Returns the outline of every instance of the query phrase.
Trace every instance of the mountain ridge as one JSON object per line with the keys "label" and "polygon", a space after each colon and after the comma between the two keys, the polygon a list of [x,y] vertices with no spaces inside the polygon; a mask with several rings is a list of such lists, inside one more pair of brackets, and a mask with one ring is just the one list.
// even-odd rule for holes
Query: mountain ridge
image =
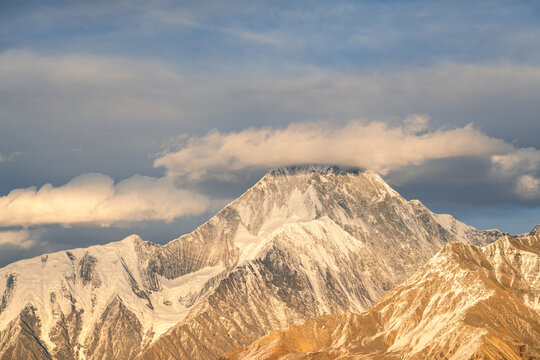
{"label": "mountain ridge", "polygon": [[[140,359],[185,357],[188,351],[191,359],[215,358],[235,346],[246,344],[269,331],[287,326],[306,318],[331,312],[360,311],[369,307],[385,293],[405,279],[449,241],[457,240],[475,243],[488,243],[503,234],[484,233],[447,216],[443,219],[432,213],[419,202],[405,200],[377,175],[365,170],[323,166],[307,166],[271,171],[252,187],[197,229],[164,245],[153,244],[133,235],[121,241],[105,245],[59,252],[12,264],[0,269],[0,292],[4,311],[0,315],[0,339],[10,326],[14,328],[26,305],[31,306],[40,322],[39,328],[35,325],[36,341],[32,346],[46,348],[52,358],[69,353],[73,359],[126,358],[133,349],[138,349]],[[111,342],[119,338],[132,340],[129,348],[111,348]],[[16,341],[16,337],[2,345],[7,349]],[[20,287],[32,289],[23,294]],[[28,284],[39,284],[39,291]]]}
{"label": "mountain ridge", "polygon": [[268,334],[246,347],[237,348],[222,356],[224,360],[293,358],[298,359],[318,358],[397,359],[534,359],[540,357],[540,246],[540,236],[536,234],[525,237],[505,237],[483,248],[457,242],[447,243],[440,252],[408,280],[385,295],[375,307],[361,314],[335,314],[307,320],[302,324]]}

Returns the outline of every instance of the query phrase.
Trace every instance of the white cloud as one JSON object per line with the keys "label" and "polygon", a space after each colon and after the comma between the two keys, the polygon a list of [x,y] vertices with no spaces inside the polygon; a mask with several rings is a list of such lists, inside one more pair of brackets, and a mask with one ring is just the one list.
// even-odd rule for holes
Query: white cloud
{"label": "white cloud", "polygon": [[540,179],[534,177],[530,175],[524,175],[519,177],[516,183],[516,193],[524,199],[529,200],[540,198]]}
{"label": "white cloud", "polygon": [[491,159],[495,169],[502,175],[510,176],[524,172],[535,172],[540,170],[540,151],[533,148],[521,148],[507,154],[501,155],[493,155]]}
{"label": "white cloud", "polygon": [[131,222],[150,220],[170,221],[181,216],[200,214],[208,210],[213,205],[209,199],[199,194],[183,189],[178,189],[166,178],[155,178],[137,175],[115,184],[112,178],[105,175],[94,173],[79,175],[63,186],[54,187],[50,184],[43,185],[39,190],[35,188],[17,189],[0,198],[0,226],[27,226],[51,224],[57,224],[65,226],[84,224],[107,226],[114,224],[119,225]]}
{"label": "white cloud", "polygon": [[33,230],[24,229],[20,230],[0,230],[0,246],[8,245],[24,249],[28,249],[30,248],[39,242],[43,230]]}
{"label": "white cloud", "polygon": [[540,173],[540,151],[533,148],[516,149],[508,154],[500,155],[493,155],[491,158],[493,175],[499,178],[514,181],[515,185],[514,188],[515,192],[521,199],[528,200],[533,200],[540,199],[540,180],[538,176]]}
{"label": "white cloud", "polygon": [[154,166],[166,168],[168,176],[182,178],[195,181],[206,176],[224,177],[237,170],[307,163],[328,163],[364,167],[383,174],[407,165],[418,165],[428,160],[458,157],[488,157],[495,153],[509,153],[513,148],[503,141],[486,135],[470,125],[460,128],[426,131],[428,117],[420,115],[408,116],[403,125],[392,127],[383,122],[371,121],[351,121],[343,127],[337,127],[325,122],[310,122],[293,124],[285,128],[250,128],[237,132],[223,133],[213,131],[202,137],[191,137],[184,140],[177,150],[164,153],[154,161]]}
{"label": "white cloud", "polygon": [[427,126],[430,119],[428,116],[424,115],[415,114],[411,114],[405,118],[403,122],[404,132],[407,134],[413,135],[418,133],[427,129]]}

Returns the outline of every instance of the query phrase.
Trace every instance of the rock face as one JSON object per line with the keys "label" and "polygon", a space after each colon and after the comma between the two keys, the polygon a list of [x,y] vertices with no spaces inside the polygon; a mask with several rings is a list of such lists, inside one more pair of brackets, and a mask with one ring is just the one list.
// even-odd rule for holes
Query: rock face
{"label": "rock face", "polygon": [[0,352],[2,359],[52,359],[52,357],[40,336],[41,332],[41,322],[36,314],[36,310],[32,305],[27,305],[21,311],[17,318],[11,321],[0,333]]}
{"label": "rock face", "polygon": [[223,356],[223,359],[275,359],[282,357],[289,359],[335,359],[339,358],[378,359],[540,359],[540,233],[523,238],[507,237],[483,248],[460,243],[448,243],[441,251],[410,279],[390,292],[372,309],[361,314],[350,314],[330,315],[308,320],[302,325],[271,333],[244,348],[238,348]]}
{"label": "rock face", "polygon": [[100,320],[95,326],[87,341],[87,345],[84,350],[87,359],[109,359],[117,357],[117,354],[121,354],[125,359],[132,359],[139,353],[143,338],[142,327],[135,314],[128,310],[120,298],[117,297],[110,303],[102,314]]}
{"label": "rock face", "polygon": [[434,215],[417,200],[407,201],[375,174],[357,169],[317,166],[275,169],[245,193],[196,230],[163,246],[143,241],[137,235],[106,245],[55,253],[11,264],[0,270],[0,337],[9,334],[10,341],[0,341],[0,358],[4,358],[11,345],[23,340],[18,319],[31,308],[35,318],[32,324],[36,349],[33,355],[20,355],[16,358],[133,359],[136,354],[141,359],[212,359],[235,347],[247,344],[270,331],[297,323],[309,317],[349,311],[360,312],[372,306],[388,291],[409,277],[432,257],[446,242],[457,241],[479,245],[490,243],[503,234],[495,230],[482,232],[458,222],[449,215]]}

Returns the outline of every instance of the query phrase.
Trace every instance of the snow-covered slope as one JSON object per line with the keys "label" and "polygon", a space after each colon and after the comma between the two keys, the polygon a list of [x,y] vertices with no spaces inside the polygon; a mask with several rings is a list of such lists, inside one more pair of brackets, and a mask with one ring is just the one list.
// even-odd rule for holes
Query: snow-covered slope
{"label": "snow-covered slope", "polygon": [[[136,325],[129,334],[121,333],[109,334],[102,341],[112,340],[116,337],[137,337],[139,340],[134,349],[140,349],[143,344],[150,342],[168,328],[182,320],[188,314],[188,303],[179,299],[186,299],[199,293],[207,281],[225,269],[223,264],[210,266],[169,280],[158,272],[148,273],[143,260],[148,255],[145,251],[147,246],[138,236],[133,235],[123,240],[106,245],[49,254],[37,258],[16,262],[0,270],[0,292],[2,300],[0,307],[0,329],[5,329],[17,323],[22,310],[32,308],[40,324],[41,331],[37,334],[42,346],[46,348],[49,355],[64,359],[65,353],[72,353],[83,358],[103,358],[90,345],[103,336],[98,332],[103,315],[109,308],[125,304],[125,314],[131,314]],[[19,340],[0,341],[0,352]],[[154,278],[156,289],[147,281]]]}
{"label": "snow-covered slope", "polygon": [[367,171],[320,166],[277,169],[269,173],[251,189],[193,232],[162,246],[143,241],[135,235],[112,244],[50,254],[12,264],[0,270],[0,357],[16,354],[16,358],[130,359],[137,355],[144,359],[190,358],[197,359],[215,358],[233,347],[246,344],[274,329],[285,327],[309,317],[337,312],[366,310],[386,292],[407,278],[450,240],[485,245],[502,235],[498,231],[482,232],[462,224],[448,215],[434,215],[418,201],[406,201],[378,176]]}
{"label": "snow-covered slope", "polygon": [[[497,232],[485,234],[446,216],[442,226],[437,218],[418,201],[406,201],[377,175],[356,169],[343,169],[332,167],[282,168],[268,174],[262,180],[224,210],[227,215],[229,227],[239,252],[238,264],[229,270],[211,293],[194,307],[186,319],[163,335],[141,354],[142,359],[171,359],[175,358],[212,359],[234,346],[245,344],[274,329],[285,327],[308,317],[337,312],[361,311],[370,307],[386,292],[410,276],[442,247],[444,243],[455,240],[484,245],[501,235]],[[215,218],[223,218],[221,212]]]}
{"label": "snow-covered slope", "polygon": [[225,355],[223,359],[342,359],[447,359],[451,360],[472,359],[540,359],[540,234],[522,238],[508,237],[482,248],[460,243],[450,243],[410,279],[390,292],[372,309],[361,314],[337,314],[311,319],[299,326],[294,326],[284,331],[275,331],[244,348],[238,348]]}

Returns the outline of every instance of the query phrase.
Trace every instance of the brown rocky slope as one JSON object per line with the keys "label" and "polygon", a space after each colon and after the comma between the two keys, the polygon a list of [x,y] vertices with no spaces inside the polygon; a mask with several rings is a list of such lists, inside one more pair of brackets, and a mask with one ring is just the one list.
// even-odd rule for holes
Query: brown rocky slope
{"label": "brown rocky slope", "polygon": [[284,331],[275,331],[244,348],[238,348],[224,355],[222,359],[232,360],[251,359],[444,359],[540,359],[540,233],[524,237],[506,237],[483,248],[456,242],[447,244],[441,251],[410,279],[385,295],[375,307],[361,314],[351,314],[329,315],[307,320],[303,325],[291,327]]}

